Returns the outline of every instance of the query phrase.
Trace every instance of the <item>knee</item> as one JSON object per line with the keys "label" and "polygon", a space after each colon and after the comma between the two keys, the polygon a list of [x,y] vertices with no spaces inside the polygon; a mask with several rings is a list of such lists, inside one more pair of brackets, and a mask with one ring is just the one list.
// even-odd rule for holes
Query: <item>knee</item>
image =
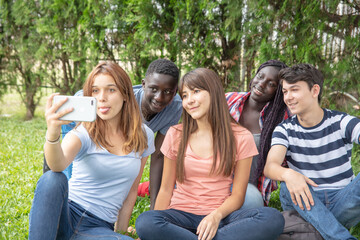
{"label": "knee", "polygon": [[265,207],[263,208],[262,209],[262,215],[264,216],[266,224],[262,225],[265,229],[264,228],[265,232],[270,233],[274,236],[278,236],[283,232],[284,224],[285,226],[285,221],[283,215],[277,210],[273,208],[269,207]]}
{"label": "knee", "polygon": [[260,192],[254,185],[249,183],[247,187],[244,203],[241,209],[246,209],[262,207],[264,206],[264,204],[262,196]]}
{"label": "knee", "polygon": [[140,236],[148,236],[152,234],[152,231],[154,231],[156,227],[157,224],[155,222],[157,221],[155,221],[157,217],[156,210],[149,210],[151,211],[142,212],[144,213],[140,214],[136,221],[135,226],[137,232],[140,238],[142,237]]}
{"label": "knee", "polygon": [[68,181],[65,175],[61,172],[58,172],[48,171],[42,175],[39,180],[37,184],[37,189],[41,189],[45,191],[52,190],[56,189],[65,190],[68,188]]}

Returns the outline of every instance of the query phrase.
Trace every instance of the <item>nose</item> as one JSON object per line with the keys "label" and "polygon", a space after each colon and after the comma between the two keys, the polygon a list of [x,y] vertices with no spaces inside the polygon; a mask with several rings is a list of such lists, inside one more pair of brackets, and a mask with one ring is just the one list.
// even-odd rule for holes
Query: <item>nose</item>
{"label": "nose", "polygon": [[290,91],[287,92],[283,94],[284,102],[288,101],[288,100],[292,99],[292,95]]}
{"label": "nose", "polygon": [[97,100],[102,102],[105,101],[106,101],[106,95],[105,91],[101,90],[98,95],[97,97],[99,98]]}
{"label": "nose", "polygon": [[159,91],[155,93],[154,98],[156,101],[161,102],[163,99],[164,95],[162,91]]}
{"label": "nose", "polygon": [[260,87],[264,89],[266,85],[266,79],[261,79],[263,80],[260,80],[258,84]]}
{"label": "nose", "polygon": [[194,101],[194,99],[191,93],[189,93],[187,99],[187,103],[191,105]]}

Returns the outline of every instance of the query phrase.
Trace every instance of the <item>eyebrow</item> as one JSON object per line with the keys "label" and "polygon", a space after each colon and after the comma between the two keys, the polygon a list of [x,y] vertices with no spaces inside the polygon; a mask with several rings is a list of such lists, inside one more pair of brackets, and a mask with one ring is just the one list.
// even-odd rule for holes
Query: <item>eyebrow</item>
{"label": "eyebrow", "polygon": [[[116,87],[116,84],[109,84],[105,86],[109,87],[114,86]],[[97,87],[99,86],[96,85],[92,85],[92,88]]]}
{"label": "eyebrow", "polygon": [[286,90],[287,89],[292,89],[297,87],[301,87],[298,85],[293,85],[287,88],[281,87]]}

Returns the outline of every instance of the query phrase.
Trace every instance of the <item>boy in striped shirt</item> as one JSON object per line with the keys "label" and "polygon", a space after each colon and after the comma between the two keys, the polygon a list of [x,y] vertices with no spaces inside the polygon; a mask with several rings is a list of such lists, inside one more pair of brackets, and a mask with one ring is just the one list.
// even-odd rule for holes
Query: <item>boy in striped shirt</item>
{"label": "boy in striped shirt", "polygon": [[[323,81],[323,76],[320,71],[310,64],[299,64],[289,68],[279,71],[279,76],[283,89],[284,101],[294,116],[277,125],[273,133],[272,146],[267,157],[267,161],[264,171],[265,175],[271,179],[281,181],[280,199],[284,210],[295,209],[304,219],[312,224],[325,239],[355,239],[347,229],[357,224],[360,220],[360,174],[355,178],[351,165],[351,154],[353,143],[359,144],[360,132],[360,119],[341,112],[321,108],[320,104]],[[285,156],[289,169],[281,166]]]}

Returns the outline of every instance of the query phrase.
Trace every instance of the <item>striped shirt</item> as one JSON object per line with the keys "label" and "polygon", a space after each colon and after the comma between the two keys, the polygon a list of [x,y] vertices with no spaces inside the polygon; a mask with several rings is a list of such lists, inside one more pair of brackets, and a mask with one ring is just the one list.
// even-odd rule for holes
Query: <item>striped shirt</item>
{"label": "striped shirt", "polygon": [[282,145],[287,148],[286,159],[289,167],[294,170],[312,179],[319,186],[313,190],[334,189],[341,189],[350,183],[354,177],[353,171],[351,165],[351,156],[353,143],[359,144],[360,130],[360,119],[341,112],[324,109],[324,116],[321,122],[315,126],[308,128],[302,127],[297,119],[296,115],[286,120],[275,128],[272,138],[272,146],[277,145]]}

